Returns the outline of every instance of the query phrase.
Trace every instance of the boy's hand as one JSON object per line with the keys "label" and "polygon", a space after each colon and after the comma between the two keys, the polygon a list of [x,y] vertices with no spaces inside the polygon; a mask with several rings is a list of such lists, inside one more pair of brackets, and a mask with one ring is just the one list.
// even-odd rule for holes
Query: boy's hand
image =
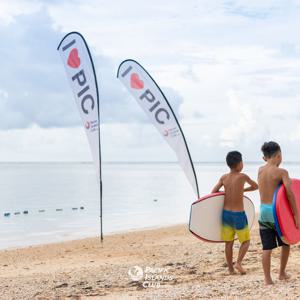
{"label": "boy's hand", "polygon": [[246,188],[244,188],[244,192],[253,191],[254,191],[258,189],[258,184],[247,175],[245,175],[245,180],[250,186]]}
{"label": "boy's hand", "polygon": [[220,191],[220,189],[223,185],[223,175],[219,180],[217,184],[216,184],[212,190],[211,194],[212,193],[216,193]]}

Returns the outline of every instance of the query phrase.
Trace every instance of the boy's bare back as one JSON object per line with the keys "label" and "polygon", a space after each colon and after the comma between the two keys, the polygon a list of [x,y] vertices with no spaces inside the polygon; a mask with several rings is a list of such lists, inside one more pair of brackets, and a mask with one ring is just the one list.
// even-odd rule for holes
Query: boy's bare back
{"label": "boy's bare back", "polygon": [[266,165],[259,168],[258,177],[259,192],[260,194],[261,203],[268,204],[272,204],[273,198],[274,193],[276,188],[280,182],[285,180],[285,178],[288,178],[288,173],[286,170],[273,165],[266,164]]}
{"label": "boy's bare back", "polygon": [[[258,187],[257,183],[251,179],[247,174],[241,173],[243,166],[242,155],[237,151],[232,151],[227,154],[226,160],[227,164],[230,169],[230,172],[222,176],[214,187],[211,193],[219,192],[222,187],[224,187],[225,193],[224,206],[224,210],[235,212],[244,212],[243,197],[244,192],[249,191],[255,191]],[[249,183],[249,187],[245,188],[245,183]]]}
{"label": "boy's bare back", "polygon": [[247,182],[249,177],[245,174],[237,172],[230,172],[230,173],[223,175],[221,178],[225,191],[224,209],[226,210],[237,211],[244,211],[243,198],[244,190],[244,186],[246,182]]}

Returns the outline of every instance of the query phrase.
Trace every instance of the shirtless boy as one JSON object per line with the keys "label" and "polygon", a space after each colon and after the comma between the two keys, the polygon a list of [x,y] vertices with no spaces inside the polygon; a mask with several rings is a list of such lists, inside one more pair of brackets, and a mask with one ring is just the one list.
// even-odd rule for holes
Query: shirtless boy
{"label": "shirtless boy", "polygon": [[261,150],[264,156],[263,159],[266,161],[265,165],[259,168],[258,177],[259,191],[261,200],[259,221],[260,233],[263,250],[262,261],[265,279],[265,284],[273,284],[270,272],[271,258],[272,249],[276,248],[277,246],[281,247],[281,257],[279,277],[280,280],[288,279],[289,277],[286,272],[286,266],[288,261],[290,250],[289,245],[284,244],[277,233],[275,228],[272,207],[273,196],[276,188],[281,181],[284,184],[289,202],[294,216],[294,221],[297,228],[299,228],[299,221],[297,208],[294,195],[291,189],[291,182],[287,170],[278,167],[282,161],[282,155],[280,147],[276,142],[269,141],[271,142],[266,142],[262,145]]}
{"label": "shirtless boy", "polygon": [[[243,166],[242,156],[240,152],[236,151],[232,151],[227,154],[226,159],[227,164],[230,169],[229,173],[223,175],[213,189],[211,193],[219,192],[221,187],[224,186],[225,196],[224,205],[222,215],[222,240],[225,241],[225,254],[228,267],[230,274],[235,274],[234,268],[242,274],[246,273],[242,266],[242,261],[250,245],[250,235],[248,225],[248,221],[244,210],[243,197],[244,192],[257,190],[258,186],[257,183],[251,179],[248,175],[241,173]],[[235,235],[236,233],[241,244],[236,264],[233,267],[233,247]],[[244,189],[245,183],[249,183],[249,187],[245,188]]]}

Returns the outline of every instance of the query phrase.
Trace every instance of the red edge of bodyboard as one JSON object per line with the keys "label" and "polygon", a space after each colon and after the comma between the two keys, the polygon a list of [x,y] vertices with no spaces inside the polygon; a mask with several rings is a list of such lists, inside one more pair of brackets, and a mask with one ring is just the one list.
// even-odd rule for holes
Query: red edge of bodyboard
{"label": "red edge of bodyboard", "polygon": [[[192,205],[191,206],[202,201],[212,197],[220,195],[224,195],[226,193],[224,192],[219,192],[215,193],[209,194],[205,196],[204,196],[201,198],[192,203]],[[189,231],[197,238],[202,241],[213,243],[225,243],[225,241],[215,241],[206,239],[202,237],[201,237],[195,233],[190,229],[190,221],[189,223]],[[244,195],[242,196],[246,198],[252,203],[252,204],[254,208],[254,212],[255,211],[255,207],[251,199],[248,197]],[[253,225],[253,223],[250,228],[250,231]]]}
{"label": "red edge of bodyboard", "polygon": [[[278,215],[279,205],[277,205],[278,201],[276,204],[276,211],[278,222],[278,224],[280,228],[281,229],[281,225],[283,221],[283,219],[281,215],[279,213]],[[280,238],[281,238],[283,242],[289,245],[294,245],[298,243],[299,243],[299,241],[295,242],[290,242],[284,235],[283,231],[281,230],[282,235]],[[286,196],[287,198],[286,191],[286,190],[283,183],[278,191],[277,197],[278,196],[279,192],[284,193]],[[300,179],[292,178],[291,179],[293,185],[293,181],[300,181]],[[291,205],[290,208],[291,210]],[[285,229],[284,231],[286,232]]]}
{"label": "red edge of bodyboard", "polygon": [[[278,215],[278,213],[279,208],[278,201],[276,201],[275,205],[276,215],[278,223],[278,225],[280,229],[282,236],[280,236],[281,240],[285,243],[289,245],[290,245],[290,242],[288,241],[287,240],[284,236],[281,228],[282,219],[280,215],[279,213]],[[286,193],[286,191],[283,184],[281,184],[280,188],[278,190],[276,198],[277,199],[278,195],[281,193]]]}
{"label": "red edge of bodyboard", "polygon": [[220,195],[225,195],[225,192],[219,192],[215,193],[209,194],[205,196],[204,196],[192,203],[192,205],[196,204],[197,203],[212,197]]}

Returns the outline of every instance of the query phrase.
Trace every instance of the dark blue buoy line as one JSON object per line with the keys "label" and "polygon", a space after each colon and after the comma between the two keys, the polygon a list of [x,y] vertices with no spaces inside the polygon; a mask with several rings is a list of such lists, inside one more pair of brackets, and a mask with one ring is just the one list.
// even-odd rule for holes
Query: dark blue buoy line
{"label": "dark blue buoy line", "polygon": [[[29,210],[23,210],[25,211],[20,212],[22,211],[11,212],[13,213],[9,212],[4,212],[4,217],[9,217],[13,214],[14,215],[19,215],[24,214],[22,215],[27,215],[29,214]],[[71,209],[72,211],[79,210],[84,210],[84,206],[79,206],[81,207],[72,207]],[[56,212],[67,211],[67,209],[64,210],[63,208],[56,208],[55,210]],[[47,211],[44,209],[40,209],[39,208],[38,213],[43,213]]]}

